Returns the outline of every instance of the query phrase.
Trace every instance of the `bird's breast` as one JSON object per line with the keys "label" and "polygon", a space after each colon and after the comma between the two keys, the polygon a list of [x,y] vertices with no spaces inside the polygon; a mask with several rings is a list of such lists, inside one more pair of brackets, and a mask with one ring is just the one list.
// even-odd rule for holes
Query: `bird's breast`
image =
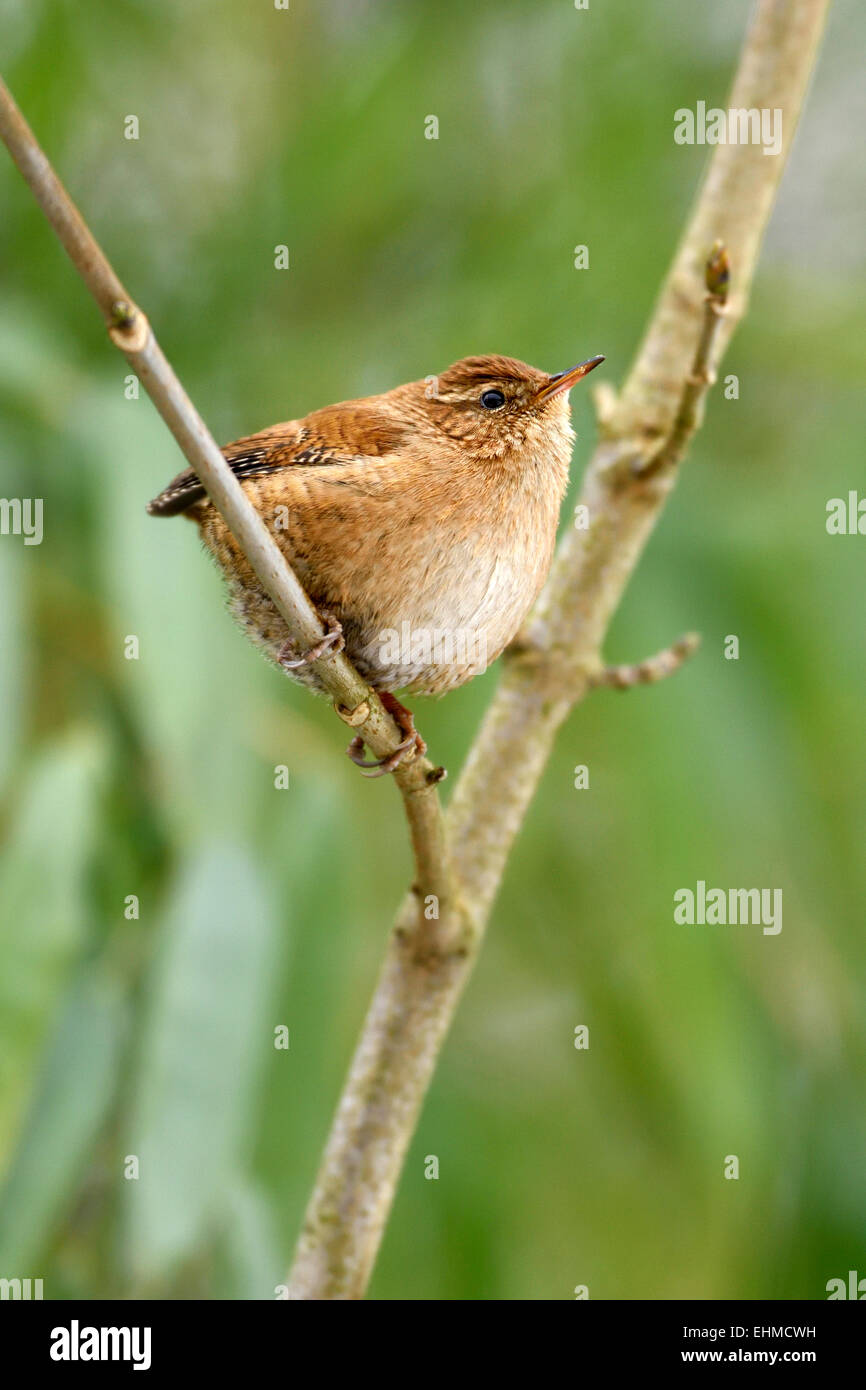
{"label": "bird's breast", "polygon": [[[418,466],[345,467],[308,474],[287,470],[288,476],[249,480],[244,487],[261,513],[274,516],[279,502],[289,521],[274,535],[315,603],[342,622],[348,655],[366,679],[381,689],[439,693],[460,685],[493,662],[514,636],[542,586],[550,563],[567,466],[524,468],[516,478],[431,468],[426,460]],[[256,642],[275,658],[288,635],[284,624],[214,509],[205,506],[197,517],[204,539],[229,577],[234,613]],[[303,672],[311,685],[317,685],[313,672]]]}
{"label": "bird's breast", "polygon": [[439,536],[429,530],[416,547],[405,537],[400,559],[399,582],[389,588],[380,585],[366,622],[362,620],[363,640],[358,662],[382,688],[438,693],[457,686],[492,663],[515,635],[541,587],[549,565],[555,534],[557,507],[543,515],[535,507],[510,516],[486,516],[474,530],[444,528]]}

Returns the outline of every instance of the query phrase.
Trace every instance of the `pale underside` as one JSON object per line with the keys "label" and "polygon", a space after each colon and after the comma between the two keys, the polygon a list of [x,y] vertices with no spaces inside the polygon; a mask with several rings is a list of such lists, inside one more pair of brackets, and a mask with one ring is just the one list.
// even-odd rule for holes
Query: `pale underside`
{"label": "pale underside", "polygon": [[[367,460],[313,469],[284,469],[279,474],[245,479],[243,485],[320,611],[341,622],[348,655],[363,676],[380,690],[436,694],[452,689],[485,669],[513,638],[541,587],[550,562],[565,476],[562,461],[546,458],[518,470],[490,467],[481,479],[473,471],[433,470],[422,461]],[[218,513],[208,502],[188,510],[228,579],[230,609],[254,643],[276,662],[289,638],[285,623],[257,581]],[[322,689],[313,671],[303,665],[286,673],[313,689]]]}

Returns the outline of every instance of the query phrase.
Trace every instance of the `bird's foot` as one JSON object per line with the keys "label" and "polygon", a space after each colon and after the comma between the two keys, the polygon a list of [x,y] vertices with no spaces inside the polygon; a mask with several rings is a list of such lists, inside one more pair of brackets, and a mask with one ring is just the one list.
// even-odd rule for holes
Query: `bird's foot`
{"label": "bird's foot", "polygon": [[391,754],[381,759],[368,761],[363,758],[364,740],[358,735],[352,740],[347,749],[347,755],[362,771],[366,777],[380,777],[395,771],[409,755],[421,757],[427,752],[427,744],[415,727],[413,714],[389,692],[379,692],[381,701],[406,737]]}
{"label": "bird's foot", "polygon": [[297,657],[295,650],[290,641],[284,642],[277,655],[277,663],[287,670],[292,670],[317,660],[329,650],[333,656],[344,650],[345,643],[340,622],[331,612],[325,609],[319,609],[320,616],[328,629],[326,636],[313,646],[302,657]]}

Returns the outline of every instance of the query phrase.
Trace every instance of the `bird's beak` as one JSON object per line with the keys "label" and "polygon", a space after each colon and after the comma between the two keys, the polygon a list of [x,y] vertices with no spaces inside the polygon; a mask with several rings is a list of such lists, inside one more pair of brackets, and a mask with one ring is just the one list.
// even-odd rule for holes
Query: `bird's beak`
{"label": "bird's beak", "polygon": [[578,364],[567,371],[550,376],[548,380],[535,395],[535,403],[548,400],[555,396],[568,391],[580,380],[606,359],[603,355],[597,355]]}

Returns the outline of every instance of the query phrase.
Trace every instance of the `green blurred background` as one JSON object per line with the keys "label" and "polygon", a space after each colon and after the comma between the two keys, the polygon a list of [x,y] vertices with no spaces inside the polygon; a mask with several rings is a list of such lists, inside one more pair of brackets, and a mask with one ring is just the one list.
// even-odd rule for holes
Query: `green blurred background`
{"label": "green blurred background", "polygon": [[[854,39],[866,26],[856,0],[839,0],[764,252],[750,312],[724,365],[740,379],[739,401],[715,392],[680,485],[616,619],[607,655],[635,661],[694,627],[705,644],[677,678],[645,691],[596,694],[567,723],[511,862],[481,963],[463,1002],[413,1143],[371,1290],[378,1299],[569,1299],[579,1283],[595,1298],[824,1298],[826,1280],[866,1266],[864,978],[863,538],[827,536],[825,502],[866,484],[863,456],[863,85]],[[0,537],[0,762],[3,776],[0,965],[0,1276],[45,1278],[45,1297],[271,1298],[282,1279],[393,914],[411,871],[395,789],[363,781],[341,753],[347,737],[328,710],[269,668],[227,617],[219,578],[188,525],[148,519],[144,505],[183,464],[149,400],[124,398],[125,363],[109,347],[94,308],[5,154],[0,162],[0,496],[44,498],[43,545]],[[706,150],[673,144],[675,108],[725,102],[749,4],[511,2],[408,4],[250,0],[0,0],[4,76],[218,439],[226,440],[332,401],[389,388],[474,352],[509,352],[553,371],[600,351],[612,384],[624,376],[704,166]],[[674,925],[673,891],[703,878],[711,885],[782,887],[784,931]],[[415,706],[433,755],[456,774],[498,677],[495,670],[444,700]],[[577,479],[595,437],[589,392],[574,392]],[[722,659],[726,634],[740,636],[740,661]],[[574,245],[590,246],[590,269],[573,269]],[[291,269],[274,270],[275,245],[290,246]],[[572,787],[579,763],[590,765],[590,790]],[[722,1177],[727,1154],[740,1157],[739,1181]],[[427,1154],[439,1156],[440,1180],[424,1180]],[[140,118],[140,140],[123,139],[128,114]],[[590,1026],[589,1051],[572,1046],[580,1023]],[[439,141],[423,138],[427,115],[439,116]],[[272,1043],[278,1024],[291,1029],[288,1052]],[[124,659],[126,636],[139,637],[140,659]],[[141,1159],[139,1180],[124,1177],[127,1155]]]}

